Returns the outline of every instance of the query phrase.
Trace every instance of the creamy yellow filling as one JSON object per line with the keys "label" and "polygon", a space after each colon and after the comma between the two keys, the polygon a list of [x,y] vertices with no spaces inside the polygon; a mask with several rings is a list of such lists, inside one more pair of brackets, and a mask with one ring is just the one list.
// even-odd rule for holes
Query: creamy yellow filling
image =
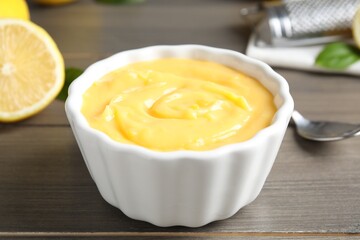
{"label": "creamy yellow filling", "polygon": [[109,73],[94,83],[83,95],[83,101],[82,112],[92,127],[105,133],[113,139],[120,142],[139,145],[148,148],[160,151],[189,150],[207,150],[231,143],[239,142],[249,139],[259,131],[270,124],[276,110],[271,93],[256,80],[231,68],[216,63],[185,59],[162,59],[153,61],[134,63]]}

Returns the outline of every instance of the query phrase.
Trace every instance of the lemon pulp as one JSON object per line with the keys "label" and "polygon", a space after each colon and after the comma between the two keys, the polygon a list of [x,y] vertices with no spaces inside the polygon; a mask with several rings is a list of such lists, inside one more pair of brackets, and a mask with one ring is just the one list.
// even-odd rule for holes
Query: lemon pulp
{"label": "lemon pulp", "polygon": [[57,95],[60,91],[64,83],[64,66],[63,59],[55,43],[46,31],[33,23],[21,20],[8,19],[6,20],[0,20],[0,121],[10,122],[19,120],[31,116],[45,108]]}

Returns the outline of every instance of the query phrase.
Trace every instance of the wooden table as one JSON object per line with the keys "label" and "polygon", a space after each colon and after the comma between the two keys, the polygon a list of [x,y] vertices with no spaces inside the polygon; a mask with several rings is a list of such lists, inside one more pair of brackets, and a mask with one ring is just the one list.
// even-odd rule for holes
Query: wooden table
{"label": "wooden table", "polygon": [[[260,195],[256,200],[229,219],[212,223],[200,228],[188,228],[182,227],[160,228],[147,223],[130,219],[102,199],[89,175],[64,113],[64,102],[56,100],[45,111],[30,119],[14,124],[0,124],[0,238],[18,237],[59,238],[68,237],[72,239],[83,237],[137,239],[179,238],[184,239],[236,239],[242,237],[250,239],[318,239],[322,237],[327,239],[360,238],[360,138],[324,144],[305,141],[296,136],[293,128],[288,129],[277,159]],[[239,18],[239,8],[249,3],[233,0],[182,1],[168,0],[148,0],[144,3],[132,5],[101,5],[89,0],[82,0],[77,3],[60,7],[42,8],[31,4],[32,20],[43,27],[53,36],[64,56],[67,66],[85,67],[96,61],[119,51],[153,45],[195,43],[231,49],[241,52],[245,51],[247,41],[251,30],[241,26]],[[275,69],[289,81],[296,108],[311,118],[355,122],[360,123],[360,80],[356,77],[312,73],[281,69]]]}

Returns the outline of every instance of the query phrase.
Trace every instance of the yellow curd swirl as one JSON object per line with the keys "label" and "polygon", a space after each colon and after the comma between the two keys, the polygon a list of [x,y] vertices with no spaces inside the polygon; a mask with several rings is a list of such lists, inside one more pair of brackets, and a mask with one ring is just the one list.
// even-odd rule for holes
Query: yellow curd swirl
{"label": "yellow curd swirl", "polygon": [[83,95],[82,112],[91,126],[105,133],[114,140],[124,143],[133,144],[160,151],[191,150],[208,150],[232,143],[244,141],[252,137],[260,130],[270,125],[276,110],[272,94],[256,80],[240,72],[217,63],[186,59],[161,59],[152,61],[134,63],[109,73],[94,83]]}

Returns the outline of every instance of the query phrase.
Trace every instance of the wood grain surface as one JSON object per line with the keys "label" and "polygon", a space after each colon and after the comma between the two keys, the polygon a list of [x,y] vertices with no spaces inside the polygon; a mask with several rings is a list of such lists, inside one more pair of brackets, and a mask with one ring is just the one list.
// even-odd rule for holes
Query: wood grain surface
{"label": "wood grain surface", "polygon": [[[0,124],[0,239],[12,238],[23,239],[29,237],[41,239],[83,238],[100,239],[108,238],[127,239],[266,239],[360,239],[360,137],[332,143],[317,143],[305,141],[297,137],[293,128],[288,129],[277,159],[262,191],[258,198],[229,219],[212,223],[200,228],[188,228],[182,227],[160,228],[147,223],[130,219],[119,210],[106,203],[101,197],[87,170],[64,113],[64,103],[56,99],[46,110],[32,118],[15,124]],[[123,50],[159,44],[182,44],[193,43],[225,48],[244,52],[251,29],[242,26],[239,16],[239,8],[253,3],[233,0],[210,0],[196,1],[154,0],[132,5],[101,5],[89,0],[83,0],[66,6],[46,8],[30,4],[32,20],[46,29],[53,37],[64,55],[67,66],[83,68],[102,58]],[[297,110],[314,119],[340,120],[360,123],[360,80],[356,77],[312,73],[281,69],[275,69],[288,80]]]}

